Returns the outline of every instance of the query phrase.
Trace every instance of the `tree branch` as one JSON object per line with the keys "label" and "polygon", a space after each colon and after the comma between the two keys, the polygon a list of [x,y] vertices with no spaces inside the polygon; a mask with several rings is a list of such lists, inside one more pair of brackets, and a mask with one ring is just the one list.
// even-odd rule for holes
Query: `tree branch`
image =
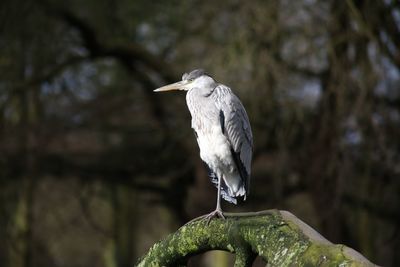
{"label": "tree branch", "polygon": [[99,40],[98,34],[92,26],[85,20],[69,10],[57,7],[50,4],[45,1],[42,1],[42,6],[47,10],[49,15],[54,16],[67,24],[79,32],[83,42],[83,44],[88,50],[91,58],[106,57],[112,57],[118,60],[127,66],[131,67],[137,63],[140,63],[159,74],[165,81],[170,82],[176,81],[179,77],[176,72],[174,72],[172,67],[163,60],[149,52],[149,51],[142,46],[133,42],[128,44]]}
{"label": "tree branch", "polygon": [[236,254],[235,266],[251,266],[257,255],[272,266],[376,266],[354,250],[343,245],[336,245],[331,243],[309,226],[287,211],[269,210],[255,213],[225,213],[227,220],[213,219],[208,226],[206,219],[201,217],[190,222],[154,245],[137,263],[137,267],[146,266],[173,266],[185,264],[190,257],[211,250],[223,250]]}
{"label": "tree branch", "polygon": [[46,72],[40,75],[35,76],[26,81],[13,85],[12,88],[15,92],[20,92],[18,91],[26,90],[31,87],[37,86],[46,81],[49,81],[61,73],[67,68],[78,64],[88,59],[82,56],[73,56],[60,63],[59,64],[54,66]]}

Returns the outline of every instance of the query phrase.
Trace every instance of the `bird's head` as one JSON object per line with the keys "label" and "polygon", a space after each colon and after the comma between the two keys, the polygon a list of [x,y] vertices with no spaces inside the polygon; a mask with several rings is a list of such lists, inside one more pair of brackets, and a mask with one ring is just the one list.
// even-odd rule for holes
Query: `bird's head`
{"label": "bird's head", "polygon": [[196,69],[188,73],[184,73],[182,77],[182,81],[181,81],[164,86],[153,91],[155,92],[159,92],[175,90],[179,90],[188,91],[195,88],[203,89],[204,88],[214,88],[215,80],[207,74],[204,70],[200,69]]}

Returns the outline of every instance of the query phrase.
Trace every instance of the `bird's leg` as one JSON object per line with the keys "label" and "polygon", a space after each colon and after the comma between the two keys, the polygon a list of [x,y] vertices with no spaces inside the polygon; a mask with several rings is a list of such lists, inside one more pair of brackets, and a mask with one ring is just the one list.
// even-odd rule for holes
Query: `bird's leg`
{"label": "bird's leg", "polygon": [[218,181],[217,199],[217,203],[215,212],[216,211],[219,211],[222,216],[222,211],[220,201],[221,203],[221,180],[223,179],[219,178]]}
{"label": "bird's leg", "polygon": [[223,219],[225,219],[225,218],[222,211],[220,201],[221,203],[221,183],[222,177],[220,176],[218,176],[218,183],[217,198],[217,202],[216,209],[205,217],[207,220],[207,224],[209,224],[210,220],[215,217],[219,217]]}

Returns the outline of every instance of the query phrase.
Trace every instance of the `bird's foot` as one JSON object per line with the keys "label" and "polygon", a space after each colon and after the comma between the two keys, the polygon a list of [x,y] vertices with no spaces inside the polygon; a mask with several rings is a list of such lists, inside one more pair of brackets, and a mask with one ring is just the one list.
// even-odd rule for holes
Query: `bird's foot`
{"label": "bird's foot", "polygon": [[216,210],[210,213],[204,217],[207,221],[207,225],[209,224],[212,218],[217,217],[222,218],[220,219],[225,219],[225,215],[224,217],[223,213],[221,209],[216,209]]}

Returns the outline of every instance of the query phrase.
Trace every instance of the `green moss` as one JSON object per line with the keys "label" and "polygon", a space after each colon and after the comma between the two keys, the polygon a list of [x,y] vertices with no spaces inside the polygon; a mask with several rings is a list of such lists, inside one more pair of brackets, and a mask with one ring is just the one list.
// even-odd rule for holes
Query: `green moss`
{"label": "green moss", "polygon": [[139,260],[138,266],[175,266],[179,262],[185,262],[190,256],[204,251],[217,249],[229,251],[236,254],[235,266],[250,266],[254,258],[253,253],[257,254],[272,266],[365,266],[366,261],[360,263],[359,258],[355,259],[345,253],[343,247],[329,244],[323,244],[308,237],[294,221],[284,219],[278,211],[268,211],[251,216],[229,217],[225,220],[215,219],[208,224],[205,220],[194,221],[182,227],[175,233],[154,245],[149,251],[146,256]]}

